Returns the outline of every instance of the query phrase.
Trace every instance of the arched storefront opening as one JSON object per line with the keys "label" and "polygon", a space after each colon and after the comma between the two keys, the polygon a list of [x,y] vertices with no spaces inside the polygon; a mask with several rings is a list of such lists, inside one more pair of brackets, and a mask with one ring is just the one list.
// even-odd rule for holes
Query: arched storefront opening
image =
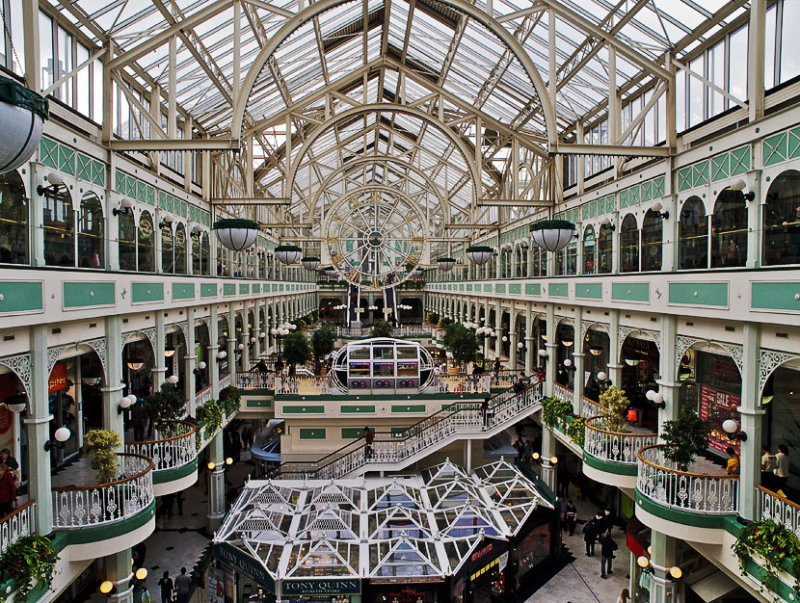
{"label": "arched storefront opening", "polygon": [[628,214],[623,218],[620,235],[621,272],[635,272],[639,271],[639,232],[636,217],[632,214]]}
{"label": "arched storefront opening", "polygon": [[29,208],[23,182],[17,170],[0,175],[0,263],[9,264],[29,264]]}
{"label": "arched storefront opening", "polygon": [[763,261],[765,265],[777,265],[800,264],[800,171],[794,170],[789,170],[780,174],[771,184],[767,193],[763,216]]}
{"label": "arched storefront opening", "polygon": [[679,235],[679,269],[700,269],[708,267],[708,220],[702,200],[697,197],[691,197],[684,204],[680,212]]}
{"label": "arched storefront opening", "polygon": [[742,191],[734,191],[726,189],[719,194],[715,204],[711,222],[711,268],[727,267],[740,267],[746,265],[747,255],[748,212],[745,198]]}

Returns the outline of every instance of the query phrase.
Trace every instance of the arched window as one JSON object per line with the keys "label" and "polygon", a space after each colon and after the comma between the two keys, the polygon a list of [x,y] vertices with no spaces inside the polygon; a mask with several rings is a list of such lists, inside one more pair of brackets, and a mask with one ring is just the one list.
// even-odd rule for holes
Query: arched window
{"label": "arched window", "polygon": [[764,209],[763,244],[763,260],[765,265],[775,265],[800,264],[800,171],[789,170],[782,173],[773,181],[768,190]]}
{"label": "arched window", "polygon": [[75,219],[71,197],[66,187],[59,187],[56,192],[47,191],[44,197],[43,206],[44,252],[46,266],[75,266]]}
{"label": "arched window", "polygon": [[78,247],[78,266],[86,268],[104,268],[104,225],[103,208],[96,194],[91,193],[82,199],[79,220]]}
{"label": "arched window", "polygon": [[143,212],[140,217],[137,236],[138,242],[138,264],[137,268],[139,272],[155,272],[155,244],[153,220],[148,212]]}
{"label": "arched window", "polygon": [[578,243],[577,237],[573,237],[567,246],[563,251],[566,255],[566,275],[577,275]]}
{"label": "arched window", "polygon": [[161,235],[162,271],[164,273],[175,273],[174,252],[174,238],[171,224],[165,224],[160,227]]}
{"label": "arched window", "polygon": [[28,208],[24,185],[19,173],[15,170],[4,174],[0,174],[0,263],[15,264],[29,264],[28,256],[29,244],[28,240],[29,226]]}
{"label": "arched window", "polygon": [[638,226],[634,214],[628,214],[623,218],[620,234],[621,272],[635,272],[639,271],[639,235]]}
{"label": "arched window", "polygon": [[598,243],[598,273],[608,273],[612,272],[613,264],[613,248],[612,239],[613,233],[610,224],[602,224],[599,230]]}
{"label": "arched window", "polygon": [[119,252],[119,260],[120,270],[136,271],[136,242],[137,232],[134,215],[132,209],[128,211],[119,215],[119,238],[118,242]]}
{"label": "arched window", "polygon": [[714,208],[711,224],[711,268],[724,267],[739,267],[746,265],[747,253],[747,236],[748,228],[746,199],[741,191],[723,190],[717,198]]}
{"label": "arched window", "polygon": [[643,271],[660,271],[662,266],[662,236],[663,220],[659,212],[648,210],[643,221],[641,237],[642,254],[641,265]]}
{"label": "arched window", "polygon": [[201,238],[201,274],[206,275],[210,275],[210,250],[209,235],[207,232],[203,232]]}
{"label": "arched window", "polygon": [[192,273],[196,275],[202,274],[202,260],[201,253],[202,255],[201,242],[201,231],[194,229],[196,230],[191,231],[190,237],[191,241],[192,267]]}
{"label": "arched window", "polygon": [[174,241],[175,253],[175,274],[187,274],[187,245],[185,228],[183,224],[178,224],[175,233]]}
{"label": "arched window", "polygon": [[584,230],[583,245],[583,259],[584,263],[583,270],[583,274],[594,274],[596,270],[596,243],[594,227],[590,225]]}
{"label": "arched window", "polygon": [[684,203],[680,213],[679,236],[679,269],[685,269],[708,268],[708,222],[703,203],[699,197],[692,197]]}
{"label": "arched window", "polygon": [[531,277],[539,277],[546,276],[546,264],[547,256],[545,251],[534,242],[531,247]]}

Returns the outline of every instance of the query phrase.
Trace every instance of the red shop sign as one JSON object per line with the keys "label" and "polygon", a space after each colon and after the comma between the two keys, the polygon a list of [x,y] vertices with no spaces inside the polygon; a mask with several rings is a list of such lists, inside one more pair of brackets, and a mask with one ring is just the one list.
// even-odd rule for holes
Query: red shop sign
{"label": "red shop sign", "polygon": [[49,393],[53,393],[60,390],[67,389],[67,384],[66,365],[63,363],[57,363],[54,367],[49,377],[48,388]]}

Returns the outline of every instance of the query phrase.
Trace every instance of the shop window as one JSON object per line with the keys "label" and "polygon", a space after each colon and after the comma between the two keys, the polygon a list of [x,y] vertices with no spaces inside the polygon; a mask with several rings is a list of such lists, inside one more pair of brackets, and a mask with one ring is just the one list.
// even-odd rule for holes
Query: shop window
{"label": "shop window", "polygon": [[28,221],[28,205],[22,180],[17,170],[0,175],[0,263],[15,264],[29,264],[28,255],[29,244],[28,239],[29,230]]}
{"label": "shop window", "polygon": [[745,265],[747,256],[747,234],[748,230],[746,201],[741,191],[723,190],[717,198],[711,222],[711,268],[728,267],[739,267]]}
{"label": "shop window", "polygon": [[78,248],[78,258],[79,266],[85,268],[104,268],[105,264],[104,249],[104,219],[102,206],[96,195],[90,194],[82,199],[79,221]]}
{"label": "shop window", "polygon": [[43,202],[43,220],[45,264],[49,266],[75,266],[75,220],[71,197],[65,187],[59,187],[56,192],[46,191]]}
{"label": "shop window", "polygon": [[644,271],[660,271],[662,266],[662,242],[663,220],[659,212],[648,210],[643,220],[641,238],[641,269]]}
{"label": "shop window", "polygon": [[622,261],[621,268],[621,272],[637,272],[639,269],[639,234],[638,227],[635,216],[629,213],[623,220],[620,235],[620,249]]}
{"label": "shop window", "polygon": [[155,272],[155,255],[154,232],[154,227],[152,218],[148,212],[143,212],[140,217],[137,235],[138,247],[138,272]]}
{"label": "shop window", "polygon": [[161,227],[161,244],[162,264],[161,268],[163,273],[175,273],[174,252],[174,238],[171,225],[166,224]]}
{"label": "shop window", "polygon": [[202,256],[201,239],[202,233],[197,230],[193,230],[190,235],[191,242],[192,264],[192,274],[198,275],[202,273]]}
{"label": "shop window", "polygon": [[539,277],[546,276],[546,267],[547,253],[542,248],[535,244],[531,248],[531,277]]}
{"label": "shop window", "polygon": [[763,238],[763,260],[765,265],[783,265],[800,263],[800,171],[790,170],[782,173],[773,181],[768,190],[764,209]]}
{"label": "shop window", "polygon": [[132,210],[119,215],[119,242],[118,240],[120,270],[136,271],[136,233],[137,231],[134,216]]}
{"label": "shop window", "polygon": [[175,232],[174,243],[175,271],[178,274],[187,274],[187,245],[185,228],[182,224],[178,224]]}
{"label": "shop window", "polygon": [[584,264],[583,271],[584,274],[594,274],[596,270],[596,241],[594,227],[590,225],[584,230],[583,245],[583,260]]}
{"label": "shop window", "polygon": [[201,274],[210,275],[210,252],[209,235],[207,232],[203,232],[201,236]]}
{"label": "shop window", "polygon": [[613,268],[613,230],[609,224],[605,224],[600,227],[598,238],[598,273],[611,273]]}
{"label": "shop window", "polygon": [[698,197],[692,197],[684,203],[680,213],[679,236],[679,269],[699,269],[708,267],[708,221],[703,203]]}

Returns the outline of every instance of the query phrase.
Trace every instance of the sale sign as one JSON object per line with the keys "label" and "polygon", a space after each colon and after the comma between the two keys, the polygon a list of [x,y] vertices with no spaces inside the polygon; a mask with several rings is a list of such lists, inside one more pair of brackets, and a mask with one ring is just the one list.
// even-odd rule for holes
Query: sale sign
{"label": "sale sign", "polygon": [[709,436],[709,447],[724,454],[728,447],[733,447],[739,454],[739,442],[728,438],[722,427],[722,423],[729,418],[739,422],[738,407],[741,401],[740,396],[712,388],[704,385],[699,385],[699,418],[708,420],[711,424],[711,432]]}

